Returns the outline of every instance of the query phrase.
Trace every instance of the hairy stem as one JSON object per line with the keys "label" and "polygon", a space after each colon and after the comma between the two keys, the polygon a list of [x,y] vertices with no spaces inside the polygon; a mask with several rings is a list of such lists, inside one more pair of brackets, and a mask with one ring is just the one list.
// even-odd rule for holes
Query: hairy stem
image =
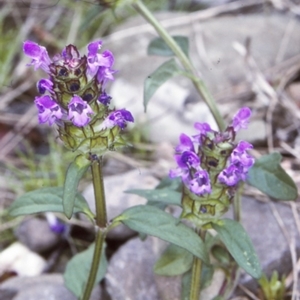
{"label": "hairy stem", "polygon": [[94,286],[99,266],[104,244],[107,228],[107,218],[105,196],[104,185],[102,169],[102,157],[98,158],[96,155],[91,155],[92,165],[91,164],[92,171],[94,192],[95,196],[96,212],[96,236],[94,252],[92,262],[91,269],[89,275],[88,281],[83,294],[82,300],[89,300],[92,290]]}
{"label": "hairy stem", "polygon": [[[198,258],[194,256],[192,268],[191,283],[190,289],[189,300],[199,300],[200,291],[201,287],[201,279],[202,265],[202,261]],[[200,237],[200,238],[204,239],[205,235],[205,231],[196,228],[195,231]]]}
{"label": "hairy stem", "polygon": [[102,228],[97,228],[97,229],[94,252],[92,262],[91,268],[88,279],[87,284],[85,288],[83,296],[81,299],[84,300],[89,300],[90,298],[91,293],[95,284],[95,282],[98,270],[100,263],[101,256],[103,249],[106,233],[106,231],[101,229]]}
{"label": "hairy stem", "polygon": [[107,220],[106,205],[105,196],[104,183],[102,169],[102,159],[101,157],[98,159],[93,160],[91,168],[92,168],[93,185],[94,189],[95,200],[96,208],[96,224],[101,228],[105,228],[107,225]]}
{"label": "hairy stem", "polygon": [[196,71],[193,66],[189,59],[170,35],[162,26],[159,22],[148,9],[140,0],[134,2],[133,6],[154,28],[160,36],[171,49],[177,57],[187,72],[191,74],[193,78],[192,80],[195,87],[208,106],[216,121],[220,130],[225,130],[225,125],[222,117],[211,94],[202,80],[197,76]]}

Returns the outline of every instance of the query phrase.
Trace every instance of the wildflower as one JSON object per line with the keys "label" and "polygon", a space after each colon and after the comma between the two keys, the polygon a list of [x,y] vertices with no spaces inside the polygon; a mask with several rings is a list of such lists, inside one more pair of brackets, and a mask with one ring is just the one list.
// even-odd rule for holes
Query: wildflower
{"label": "wildflower", "polygon": [[87,49],[87,56],[81,56],[77,48],[73,45],[69,45],[64,48],[61,53],[56,55],[51,60],[45,47],[39,45],[31,41],[25,41],[23,47],[24,53],[31,58],[31,62],[27,65],[33,66],[35,70],[40,68],[48,74],[48,78],[40,79],[37,84],[37,90],[43,96],[35,97],[35,103],[38,110],[40,123],[57,124],[59,135],[65,146],[72,150],[78,150],[85,154],[89,152],[97,152],[99,156],[107,150],[112,148],[116,145],[121,146],[125,144],[124,140],[120,136],[120,130],[124,129],[128,122],[133,122],[134,120],[130,112],[124,109],[120,110],[111,110],[108,105],[110,104],[111,97],[106,93],[104,88],[108,82],[114,80],[114,76],[115,70],[113,70],[114,58],[113,54],[108,49],[101,54],[102,41],[96,41],[88,44]]}
{"label": "wildflower", "polygon": [[187,218],[201,226],[211,222],[216,218],[220,216],[227,211],[239,182],[246,180],[247,174],[249,170],[254,164],[254,159],[248,152],[253,146],[249,143],[245,141],[241,141],[236,145],[234,141],[236,132],[241,129],[247,127],[251,113],[250,108],[244,107],[238,111],[233,118],[232,123],[224,132],[219,132],[212,130],[209,124],[196,122],[194,126],[199,133],[190,137],[184,134],[180,134],[179,143],[175,148],[176,154],[174,157],[178,168],[170,170],[169,175],[172,178],[180,176],[184,186],[182,203],[183,207],[182,217]]}
{"label": "wildflower", "polygon": [[58,234],[60,234],[64,232],[66,228],[66,226],[58,220],[56,216],[52,213],[50,212],[46,212],[48,213],[45,213],[46,218],[48,222],[50,229],[54,232]]}

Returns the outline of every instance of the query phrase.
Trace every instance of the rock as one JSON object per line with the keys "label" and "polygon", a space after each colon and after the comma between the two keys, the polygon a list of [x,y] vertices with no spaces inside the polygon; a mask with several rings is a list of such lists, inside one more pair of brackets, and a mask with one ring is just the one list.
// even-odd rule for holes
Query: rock
{"label": "rock", "polygon": [[[74,300],[78,299],[64,286],[63,280],[63,276],[60,274],[49,274],[36,277],[25,278],[23,277],[17,277],[10,279],[6,281],[0,285],[0,296],[3,293],[8,293],[8,291],[15,294],[13,298],[7,298],[7,300],[51,300]],[[101,290],[98,285],[93,291],[91,296],[91,300],[101,300]]]}
{"label": "rock", "polygon": [[35,276],[41,274],[46,266],[46,261],[39,255],[35,253],[30,250],[25,246],[18,242],[15,242],[7,248],[0,253],[0,275],[13,272],[20,276]]}
{"label": "rock", "polygon": [[155,262],[166,246],[165,242],[150,236],[144,241],[138,238],[133,238],[122,246],[119,249],[112,257],[106,275],[106,286],[109,294],[113,300],[122,300],[126,299],[135,300],[160,300],[158,294],[154,278],[153,267]]}
{"label": "rock", "polygon": [[[110,220],[120,214],[126,209],[130,207],[146,203],[146,199],[136,195],[124,193],[124,191],[132,189],[153,189],[158,184],[158,180],[150,174],[150,172],[144,169],[137,169],[118,175],[105,177],[104,182],[106,194],[106,200],[108,219]],[[123,240],[132,236],[136,233],[124,225],[120,225],[109,232],[108,237],[110,239],[118,239]],[[83,195],[87,201],[92,211],[95,212],[95,203],[93,186],[91,185],[84,190]]]}
{"label": "rock", "polygon": [[[113,300],[121,300],[125,299],[136,300],[181,300],[181,276],[175,276],[169,277],[165,276],[161,276],[154,274],[153,267],[155,263],[167,245],[167,243],[157,238],[149,236],[144,242],[137,237],[124,244],[112,257],[109,265],[106,277],[106,288]],[[201,292],[201,299],[211,299],[215,296],[222,285],[225,278],[224,272],[216,270],[213,277],[212,284]]]}
{"label": "rock", "polygon": [[[148,137],[154,142],[169,141],[176,145],[178,137],[181,132],[188,134],[193,133],[193,123],[197,121],[211,123],[212,117],[206,106],[200,102],[190,81],[183,77],[172,79],[159,88],[149,103],[146,117],[144,113],[143,102],[143,86],[145,78],[164,62],[167,58],[152,56],[147,56],[146,50],[150,40],[157,36],[155,32],[144,25],[145,21],[140,18],[135,18],[123,24],[115,34],[104,45],[113,52],[116,58],[116,69],[120,70],[110,90],[115,105],[120,108],[125,107],[132,112],[138,125],[147,130]],[[184,35],[190,38],[190,56],[196,69],[201,73],[204,80],[212,93],[221,97],[226,90],[226,95],[233,95],[242,82],[248,91],[252,88],[246,83],[248,71],[243,60],[232,47],[233,42],[244,43],[247,37],[251,38],[251,52],[260,69],[264,71],[274,65],[290,16],[271,13],[260,13],[248,15],[220,17],[200,22],[194,21],[194,26],[186,22],[181,24],[184,14],[163,14],[157,15],[160,20],[174,20],[166,26],[170,33],[174,35]],[[288,44],[280,62],[296,55],[300,47],[299,22],[295,22],[293,29],[289,32],[292,43]],[[232,115],[241,105],[236,100],[219,107],[222,113]],[[199,53],[199,47],[205,50]]]}
{"label": "rock", "polygon": [[[288,274],[292,269],[292,265],[291,256],[288,243],[283,234],[281,229],[274,216],[271,209],[270,204],[257,201],[253,198],[245,197],[242,202],[242,223],[245,229],[248,233],[254,245],[261,263],[264,273],[269,277],[275,269],[281,274]],[[273,203],[284,223],[284,225],[288,233],[296,242],[296,250],[299,256],[300,252],[300,241],[297,235],[297,228],[290,206],[274,201]],[[256,287],[256,280],[254,280],[248,275],[245,274],[241,279],[241,283],[254,291]]]}
{"label": "rock", "polygon": [[60,240],[60,235],[56,233],[51,230],[47,220],[39,218],[34,217],[34,218],[30,217],[24,219],[20,224],[15,231],[15,234],[18,240],[25,245],[30,249],[35,252],[41,253],[51,249],[56,245],[57,245]]}

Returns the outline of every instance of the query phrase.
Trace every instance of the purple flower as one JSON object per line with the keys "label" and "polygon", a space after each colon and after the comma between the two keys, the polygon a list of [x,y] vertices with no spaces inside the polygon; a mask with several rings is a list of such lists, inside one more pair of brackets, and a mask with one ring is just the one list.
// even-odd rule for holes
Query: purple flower
{"label": "purple flower", "polygon": [[97,74],[97,81],[103,85],[109,80],[114,80],[113,74],[116,72],[110,68],[114,65],[114,57],[112,53],[108,50],[104,51],[101,55],[98,51],[101,47],[102,45],[102,41],[98,41],[88,44],[88,54],[87,58],[88,68],[88,74],[92,77],[96,75]]}
{"label": "purple flower", "polygon": [[201,132],[197,135],[194,135],[193,137],[193,141],[198,144],[201,145],[202,143],[202,139],[208,134],[206,133],[213,131],[208,123],[203,123],[197,122],[194,124],[194,128]]}
{"label": "purple flower", "polygon": [[235,132],[239,131],[241,129],[246,129],[249,123],[249,120],[251,116],[251,110],[247,107],[243,107],[237,112],[233,118],[232,125],[233,128]]}
{"label": "purple flower", "polygon": [[107,95],[105,91],[99,96],[98,101],[104,105],[108,105],[110,104],[110,100],[113,98],[111,96]]}
{"label": "purple flower", "polygon": [[198,156],[194,152],[190,151],[185,151],[180,155],[175,155],[174,157],[176,161],[178,166],[176,169],[170,170],[169,174],[170,178],[181,177],[184,182],[186,182],[189,177],[192,168],[196,170],[200,169],[200,160]]}
{"label": "purple flower", "polygon": [[48,122],[50,126],[58,120],[62,118],[63,114],[60,107],[50,96],[46,95],[43,96],[35,98],[35,103],[38,109],[39,113],[39,123],[44,123]]}
{"label": "purple flower", "polygon": [[230,166],[222,171],[221,172],[218,176],[218,178],[219,182],[228,186],[233,186],[237,184],[241,177],[241,172],[239,168],[235,165],[230,165]]}
{"label": "purple flower", "polygon": [[46,218],[48,222],[50,229],[54,232],[58,234],[60,234],[64,232],[66,227],[63,223],[61,223],[53,213],[49,212],[47,213],[45,213]]}
{"label": "purple flower", "polygon": [[180,138],[180,144],[175,148],[176,152],[180,152],[179,153],[186,151],[193,151],[194,153],[194,146],[192,141],[190,137],[185,134],[181,134],[179,140]]}
{"label": "purple flower", "polygon": [[78,127],[82,127],[88,124],[91,118],[90,115],[94,113],[90,106],[80,97],[76,95],[71,99],[71,100],[69,104],[68,105],[69,110],[68,117],[73,123],[74,125]]}
{"label": "purple flower", "polygon": [[31,63],[27,65],[29,66],[33,65],[35,70],[39,68],[43,69],[45,72],[49,73],[49,66],[52,62],[45,47],[39,45],[31,41],[25,41],[23,45],[23,49],[24,53],[32,59]]}
{"label": "purple flower", "polygon": [[190,151],[185,151],[178,157],[180,157],[177,161],[178,166],[181,167],[192,167],[196,169],[200,164],[200,160],[198,156],[194,152]]}
{"label": "purple flower", "polygon": [[99,67],[99,65],[98,58],[100,54],[98,54],[98,50],[101,49],[102,43],[102,41],[98,41],[90,43],[89,43],[87,47],[88,51],[87,59],[88,67],[88,72],[92,78],[97,72]]}
{"label": "purple flower", "polygon": [[111,128],[115,126],[119,126],[122,129],[126,128],[127,122],[134,122],[134,119],[131,113],[128,111],[124,109],[120,109],[122,110],[117,110],[110,113],[108,117],[104,120],[102,124],[101,129]]}
{"label": "purple flower", "polygon": [[40,94],[44,94],[47,91],[51,92],[52,91],[53,83],[51,80],[47,79],[43,79],[45,78],[42,79],[37,82],[37,88]]}
{"label": "purple flower", "polygon": [[230,158],[230,163],[233,164],[240,166],[241,170],[241,177],[244,181],[248,171],[253,165],[255,161],[255,159],[249,154],[247,152],[248,149],[252,149],[253,147],[251,144],[245,141],[240,141],[238,145],[236,147],[232,152]]}
{"label": "purple flower", "polygon": [[199,170],[194,174],[193,178],[189,183],[189,187],[190,191],[197,195],[201,196],[207,193],[211,193],[211,186],[209,176],[206,170]]}

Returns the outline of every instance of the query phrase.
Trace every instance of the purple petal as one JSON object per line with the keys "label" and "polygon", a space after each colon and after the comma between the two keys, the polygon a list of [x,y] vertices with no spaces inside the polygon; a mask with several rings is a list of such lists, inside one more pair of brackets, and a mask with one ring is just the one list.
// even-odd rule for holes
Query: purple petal
{"label": "purple petal", "polygon": [[98,101],[104,105],[108,105],[110,104],[110,100],[113,98],[111,96],[107,95],[105,91],[99,96]]}
{"label": "purple petal", "polygon": [[102,43],[102,41],[98,40],[100,41],[97,41],[89,43],[87,47],[88,51],[88,58],[92,58],[96,56],[99,49],[101,49]]}
{"label": "purple petal", "polygon": [[189,188],[192,193],[193,191],[193,193],[201,196],[208,193],[211,193],[211,186],[209,176],[206,170],[200,170],[194,174],[194,178],[189,182]]}
{"label": "purple petal", "polygon": [[88,124],[91,119],[90,115],[94,113],[90,106],[80,97],[76,95],[71,99],[71,100],[69,104],[68,105],[69,111],[68,118],[72,121],[74,125],[78,127],[82,127]]}
{"label": "purple petal", "polygon": [[120,109],[122,110],[117,110],[110,113],[108,117],[104,120],[102,124],[101,129],[110,128],[115,127],[113,126],[118,126],[122,129],[126,128],[127,122],[134,122],[134,119],[131,113],[128,111],[124,109]]}
{"label": "purple petal", "polygon": [[244,107],[240,109],[233,118],[232,125],[233,128],[235,132],[239,131],[241,129],[246,129],[249,123],[249,120],[251,116],[251,111],[248,107]]}
{"label": "purple petal", "polygon": [[48,122],[50,126],[58,120],[62,118],[63,114],[60,107],[59,106],[50,96],[46,95],[43,96],[35,98],[35,103],[38,109],[39,113],[39,123],[44,123]]}
{"label": "purple petal", "polygon": [[202,141],[207,134],[207,133],[212,131],[211,127],[210,126],[208,123],[201,123],[197,122],[194,124],[194,128],[201,132],[197,135],[194,135],[193,137],[193,141],[198,144],[201,145],[202,145]]}
{"label": "purple petal", "polygon": [[237,184],[240,179],[240,172],[239,168],[235,165],[230,165],[229,167],[225,169],[219,174],[218,178],[219,182],[228,186],[233,186]]}
{"label": "purple petal", "polygon": [[23,45],[23,49],[24,53],[32,59],[31,63],[27,65],[29,66],[33,65],[35,70],[39,68],[43,69],[45,72],[49,73],[49,66],[52,62],[48,55],[48,53],[45,47],[39,45],[31,41],[25,41]]}
{"label": "purple petal", "polygon": [[179,140],[180,138],[180,144],[175,148],[176,152],[193,151],[194,151],[194,146],[192,141],[190,137],[185,134],[181,134]]}
{"label": "purple petal", "polygon": [[50,92],[52,91],[53,83],[51,80],[47,79],[42,79],[37,82],[37,88],[40,94],[44,94],[46,91],[50,91]]}
{"label": "purple petal", "polygon": [[185,151],[182,153],[183,154],[178,156],[178,161],[177,159],[178,166],[183,168],[186,167],[191,168],[192,166],[195,170],[196,169],[199,167],[200,163],[200,159],[197,155],[197,154],[191,151]]}

